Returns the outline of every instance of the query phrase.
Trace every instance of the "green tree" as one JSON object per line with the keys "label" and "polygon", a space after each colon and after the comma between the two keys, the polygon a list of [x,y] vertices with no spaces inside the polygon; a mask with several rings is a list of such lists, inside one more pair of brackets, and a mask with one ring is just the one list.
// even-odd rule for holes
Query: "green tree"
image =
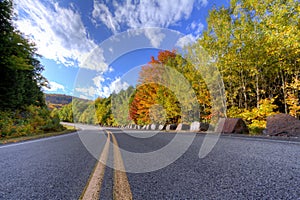
{"label": "green tree", "polygon": [[291,0],[282,1],[278,0],[269,0],[265,1],[255,0],[232,0],[228,8],[223,7],[211,9],[207,20],[208,24],[208,28],[203,32],[203,36],[198,40],[196,44],[190,47],[189,56],[195,59],[202,59],[200,55],[194,55],[197,50],[202,49],[208,54],[213,64],[221,73],[225,85],[228,107],[236,107],[246,109],[259,108],[261,100],[276,97],[278,98],[273,102],[278,105],[278,109],[282,112],[288,112],[289,107],[287,101],[289,84],[299,76],[299,54],[300,50],[299,33],[299,1]]}
{"label": "green tree", "polygon": [[22,36],[23,35],[14,28],[12,24],[13,12],[12,1],[8,0],[4,0],[0,2],[0,19],[1,23],[0,38],[0,72],[1,76],[0,83],[0,109],[3,110],[25,109],[26,106],[33,105],[45,107],[45,103],[43,93],[40,87],[47,85],[47,81],[41,74],[43,68],[38,59],[35,46]]}
{"label": "green tree", "polygon": [[96,116],[96,123],[102,125],[106,125],[110,126],[112,125],[116,125],[112,112],[111,107],[111,98],[112,98],[111,96],[107,98],[98,98],[95,100]]}
{"label": "green tree", "polygon": [[94,102],[90,103],[89,103],[87,108],[84,110],[79,119],[79,122],[84,123],[91,124],[95,124],[96,122],[96,117],[95,106]]}

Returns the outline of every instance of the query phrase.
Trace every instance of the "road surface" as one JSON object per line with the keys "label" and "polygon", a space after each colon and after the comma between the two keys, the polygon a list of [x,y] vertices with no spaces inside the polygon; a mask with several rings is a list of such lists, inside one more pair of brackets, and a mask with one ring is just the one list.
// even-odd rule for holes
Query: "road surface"
{"label": "road surface", "polygon": [[[205,158],[199,159],[199,150],[205,135],[186,133],[180,133],[186,137],[195,137],[185,152],[176,160],[165,167],[150,172],[134,173],[134,165],[151,169],[147,161],[144,163],[139,160],[134,160],[124,154],[124,150],[142,155],[156,151],[171,143],[175,137],[175,133],[159,133],[149,138],[142,138],[153,132],[130,131],[127,134],[118,129],[110,129],[102,130],[98,127],[80,125],[82,130],[77,133],[25,142],[0,146],[1,161],[0,166],[0,199],[76,199],[94,191],[88,189],[92,179],[99,166],[96,158],[107,155],[107,159],[102,158],[108,166],[100,168],[99,179],[99,187],[96,193],[96,199],[111,199],[119,197],[117,192],[127,194],[122,198],[145,199],[300,199],[300,143],[287,141],[238,137],[221,136],[218,142],[211,152]],[[171,155],[167,154],[157,156],[157,163],[166,162]],[[124,173],[120,170],[113,170],[114,166],[127,168],[131,172]],[[108,134],[110,143],[105,146]],[[179,150],[182,144],[177,143]]]}

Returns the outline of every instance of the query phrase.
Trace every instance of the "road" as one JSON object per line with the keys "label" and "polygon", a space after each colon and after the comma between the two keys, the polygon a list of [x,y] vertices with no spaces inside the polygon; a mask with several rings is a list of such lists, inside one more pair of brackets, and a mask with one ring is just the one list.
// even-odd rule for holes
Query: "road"
{"label": "road", "polygon": [[[176,144],[174,152],[160,152],[153,162],[148,155],[161,149],[174,141],[176,134],[163,132],[148,138],[142,138],[154,133],[149,131],[131,131],[127,130],[127,134],[118,129],[110,129],[102,130],[98,127],[81,125],[82,130],[77,133],[20,143],[0,146],[1,161],[0,166],[0,199],[77,199],[82,195],[90,192],[88,188],[95,173],[98,165],[97,159],[106,153],[107,159],[101,158],[108,166],[100,168],[104,176],[98,179],[100,183],[97,199],[113,199],[118,192],[130,195],[125,198],[142,199],[300,199],[300,143],[287,141],[238,137],[221,136],[219,140],[210,153],[204,158],[199,158],[199,150],[205,135],[188,133],[177,134],[194,140],[176,161],[172,160],[173,153],[185,146],[184,142]],[[107,135],[111,135],[109,141],[115,137],[117,142],[106,145],[107,141]],[[125,151],[133,152],[141,157],[129,157]],[[123,173],[120,169],[115,170],[112,168],[123,166],[127,173]],[[162,162],[167,166],[160,166]],[[114,154],[119,151],[120,155]]]}

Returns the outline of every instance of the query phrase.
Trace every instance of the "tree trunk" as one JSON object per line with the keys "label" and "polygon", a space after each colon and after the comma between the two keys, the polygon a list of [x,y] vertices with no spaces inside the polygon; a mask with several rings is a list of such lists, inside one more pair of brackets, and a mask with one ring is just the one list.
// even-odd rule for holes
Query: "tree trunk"
{"label": "tree trunk", "polygon": [[282,86],[283,97],[284,103],[284,108],[285,114],[288,114],[287,103],[286,99],[287,97],[286,85],[285,80],[284,72],[282,70],[281,72]]}
{"label": "tree trunk", "polygon": [[243,92],[244,102],[244,106],[246,110],[248,108],[247,104],[247,100],[246,87],[245,80],[243,75],[243,71],[241,71],[242,86]]}
{"label": "tree trunk", "polygon": [[259,110],[260,103],[259,105],[260,100],[260,96],[259,85],[259,80],[258,76],[260,75],[256,74],[256,92],[257,100],[256,98],[257,102],[257,107]]}

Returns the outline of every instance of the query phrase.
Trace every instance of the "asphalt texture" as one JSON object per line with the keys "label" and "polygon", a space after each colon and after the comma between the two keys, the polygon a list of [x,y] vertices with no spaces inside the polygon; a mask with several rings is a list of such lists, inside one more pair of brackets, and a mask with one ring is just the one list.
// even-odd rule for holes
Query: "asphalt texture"
{"label": "asphalt texture", "polygon": [[[187,137],[195,137],[185,152],[176,160],[165,167],[152,171],[140,173],[128,172],[127,176],[134,199],[276,199],[300,199],[300,143],[291,141],[262,139],[258,138],[221,136],[211,152],[205,157],[201,159],[198,155],[205,136],[201,134],[178,133]],[[0,167],[0,199],[78,199],[82,192],[96,164],[96,159],[100,154],[106,140],[104,132],[97,127],[89,128],[81,125],[82,131],[66,135],[20,143],[0,146],[0,154],[1,158]],[[139,154],[154,152],[170,144],[177,134],[162,132],[148,138],[141,138],[153,133],[149,131],[129,131],[124,132],[118,129],[108,129],[116,136],[123,158],[125,168],[134,164],[144,166],[139,160],[133,160],[121,151],[125,150]],[[110,166],[106,168],[99,199],[113,199],[113,170]],[[157,161],[166,161],[170,155],[163,153],[157,157]],[[113,163],[112,145],[110,145],[108,163]],[[144,167],[149,167],[145,160]]]}
{"label": "asphalt texture", "polygon": [[70,134],[44,139],[14,144],[0,146],[0,156],[1,160],[0,165],[0,175],[1,179],[0,184],[0,199],[24,200],[29,199],[78,199],[82,192],[97,160],[88,152],[82,143],[77,133],[72,133]]}
{"label": "asphalt texture", "polygon": [[[214,148],[205,158],[200,159],[198,155],[200,147],[205,136],[198,134],[186,152],[178,159],[166,167],[158,170],[146,173],[127,173],[133,195],[133,199],[300,199],[300,142],[295,142],[243,137],[235,137],[221,136]],[[164,132],[147,139],[133,137],[132,134],[128,135],[112,129],[119,142],[119,147],[129,151],[140,152],[147,152],[154,151],[169,143],[174,137],[174,133],[168,133]],[[127,158],[131,163],[130,158],[123,157],[126,167]],[[137,135],[144,134],[135,131]]]}

